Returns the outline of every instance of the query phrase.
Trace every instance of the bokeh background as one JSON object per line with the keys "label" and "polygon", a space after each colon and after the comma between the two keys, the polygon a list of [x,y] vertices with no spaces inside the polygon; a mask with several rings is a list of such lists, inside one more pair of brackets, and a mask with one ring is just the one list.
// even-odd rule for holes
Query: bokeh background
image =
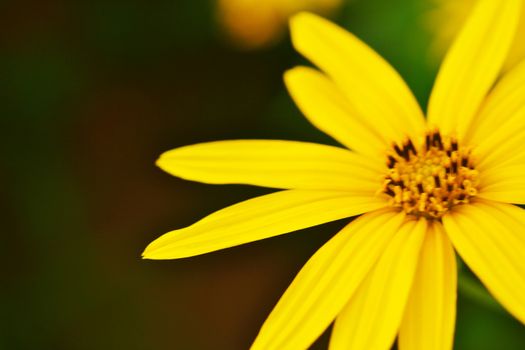
{"label": "bokeh background", "polygon": [[[0,166],[2,223],[0,349],[157,349],[247,349],[273,305],[311,254],[346,223],[337,222],[243,246],[183,260],[167,261],[141,261],[140,254],[147,243],[168,230],[183,227],[222,207],[269,191],[245,186],[209,186],[173,178],[154,167],[155,158],[164,150],[198,142],[240,138],[272,138],[334,143],[305,121],[284,90],[282,72],[304,62],[292,49],[285,30],[263,45],[250,45],[237,39],[231,29],[224,29],[216,0],[93,0],[88,2],[64,0],[5,0],[0,2]],[[425,0],[355,0],[346,2],[330,14],[334,20],[357,34],[389,60],[408,82],[424,106],[436,71],[436,61],[429,58],[429,36],[421,20],[429,5]],[[525,328],[494,303],[468,272],[460,289],[456,349],[525,349]],[[325,349],[329,336],[328,332],[312,348]]]}

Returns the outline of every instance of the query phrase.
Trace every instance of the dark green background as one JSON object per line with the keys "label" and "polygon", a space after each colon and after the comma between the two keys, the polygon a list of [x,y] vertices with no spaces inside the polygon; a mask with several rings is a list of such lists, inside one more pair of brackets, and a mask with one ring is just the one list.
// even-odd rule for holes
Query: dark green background
{"label": "dark green background", "polygon": [[[304,62],[291,48],[288,38],[276,47],[256,52],[240,52],[223,39],[215,20],[212,0],[123,1],[0,0],[0,161],[2,232],[0,349],[246,349],[283,291],[310,255],[344,225],[344,221],[198,257],[172,261],[143,261],[139,255],[147,243],[166,231],[187,225],[216,209],[269,191],[241,186],[208,186],[172,178],[155,167],[154,159],[165,150],[196,142],[237,138],[277,138],[333,143],[304,120],[283,88],[282,71]],[[355,0],[336,15],[336,20],[368,42],[399,70],[424,105],[437,68],[428,64],[428,39],[420,24],[425,1]],[[484,298],[460,297],[456,349],[525,349],[525,328]],[[323,349],[328,339],[326,334],[314,347]]]}

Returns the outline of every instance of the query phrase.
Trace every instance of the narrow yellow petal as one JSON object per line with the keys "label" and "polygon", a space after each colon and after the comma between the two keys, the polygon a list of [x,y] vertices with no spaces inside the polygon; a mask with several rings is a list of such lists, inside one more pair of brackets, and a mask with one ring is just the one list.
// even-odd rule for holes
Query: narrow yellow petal
{"label": "narrow yellow petal", "polygon": [[285,82],[291,96],[299,108],[310,122],[320,130],[331,136],[340,143],[357,152],[377,158],[378,154],[382,156],[389,145],[389,140],[385,140],[382,135],[376,132],[376,128],[372,127],[358,118],[359,114],[340,90],[326,75],[314,69],[306,67],[296,67],[286,72],[284,76]]}
{"label": "narrow yellow petal", "polygon": [[205,143],[182,147],[163,153],[156,164],[170,174],[186,179],[214,184],[248,184],[274,188],[291,189],[339,190],[373,194],[380,187],[380,176],[386,167],[367,158],[345,149],[313,143],[290,141],[268,140],[231,140]]}
{"label": "narrow yellow petal", "polygon": [[438,75],[429,101],[428,112],[428,120],[430,124],[438,126],[443,133],[449,134],[457,130],[459,138],[463,136],[479,107],[501,70],[516,32],[520,12],[521,0],[508,0],[504,1],[486,0],[480,0],[446,56]]}
{"label": "narrow yellow petal", "polygon": [[486,169],[480,172],[480,188],[478,196],[487,199],[503,202],[521,204],[525,204],[525,164],[519,164],[513,163],[509,165]]}
{"label": "narrow yellow petal", "polygon": [[522,10],[520,16],[520,20],[518,26],[517,33],[514,42],[511,47],[504,67],[504,71],[511,69],[521,62],[525,59],[525,47],[524,43],[523,38],[525,38],[525,6],[522,5]]}
{"label": "narrow yellow petal", "polygon": [[307,349],[315,340],[330,324],[348,301],[357,288],[404,221],[405,216],[390,209],[386,209],[364,215],[357,219],[346,227],[320,249],[304,266],[280,300],[263,326],[253,345],[251,350],[274,350]]}
{"label": "narrow yellow petal", "polygon": [[329,222],[385,207],[386,203],[383,199],[345,192],[294,190],[286,190],[248,200],[223,209],[210,215],[188,227],[170,232],[160,237],[148,245],[143,254],[144,258],[151,259],[171,259],[188,257],[243,244]]}
{"label": "narrow yellow petal", "polygon": [[525,137],[525,61],[507,73],[497,84],[488,97],[465,137],[465,141],[473,147],[473,151],[478,161],[477,168],[482,172],[504,166],[522,163],[525,156],[525,146],[522,141]]}
{"label": "narrow yellow petal", "polygon": [[422,112],[412,93],[398,73],[378,54],[355,36],[327,20],[309,13],[300,13],[291,19],[291,32],[293,45],[298,51],[330,76],[346,97],[356,113],[352,116],[376,131],[389,141],[401,141],[407,134],[417,141],[424,131],[425,124]]}
{"label": "narrow yellow petal", "polygon": [[495,130],[493,134],[482,142],[474,150],[474,155],[478,160],[476,168],[482,171],[515,162],[517,158],[525,156],[525,146],[523,142],[525,135],[525,106],[523,106],[506,123],[504,121],[502,127]]}
{"label": "narrow yellow petal", "polygon": [[516,114],[525,104],[525,61],[505,74],[497,83],[494,88],[487,97],[481,108],[468,129],[464,137],[464,141],[472,145],[482,145],[487,149],[499,144],[499,142],[513,135],[514,133],[502,135],[498,138],[495,138],[499,130],[510,122]]}
{"label": "narrow yellow petal", "polygon": [[387,350],[391,348],[401,322],[420,254],[420,249],[427,230],[427,219],[421,219],[417,222],[413,220],[404,223],[394,237],[377,263],[336,319],[330,343],[330,349],[336,350],[353,349]]}
{"label": "narrow yellow petal", "polygon": [[457,272],[455,255],[450,241],[443,229],[442,224],[434,222],[430,227],[424,241],[416,274],[406,308],[399,334],[398,346],[400,350],[449,350],[453,348],[454,329],[456,313],[457,283]]}
{"label": "narrow yellow petal", "polygon": [[479,200],[475,204],[457,207],[453,213],[444,217],[443,222],[446,231],[457,251],[464,260],[492,294],[506,309],[523,323],[525,322],[525,211],[515,206],[488,201]]}

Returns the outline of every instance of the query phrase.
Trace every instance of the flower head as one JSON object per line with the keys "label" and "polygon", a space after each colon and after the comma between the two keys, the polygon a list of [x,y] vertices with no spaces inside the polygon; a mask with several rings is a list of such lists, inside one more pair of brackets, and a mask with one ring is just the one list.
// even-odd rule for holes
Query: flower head
{"label": "flower head", "polygon": [[396,71],[375,52],[354,36],[332,23],[309,13],[298,14],[291,20],[292,40],[297,50],[319,68],[297,67],[285,73],[285,81],[292,97],[308,119],[347,148],[290,141],[241,140],[205,143],[172,150],[161,156],[157,164],[169,173],[184,178],[214,184],[241,183],[276,188],[284,190],[243,202],[217,212],[186,228],[169,232],[150,244],[144,253],[144,258],[165,259],[188,257],[289,232],[335,220],[362,214],[320,248],[301,270],[269,316],[253,345],[252,349],[305,349],[335,320],[330,345],[332,349],[389,349],[398,334],[400,349],[450,349],[453,343],[456,303],[456,251],[502,305],[521,322],[525,322],[525,211],[513,204],[525,204],[525,62],[517,66],[496,82],[515,36],[522,0],[482,0],[475,8],[445,58],[431,95],[426,119],[411,92]]}
{"label": "flower head", "polygon": [[407,139],[401,146],[394,144],[387,161],[388,171],[386,175],[382,192],[390,196],[390,205],[404,209],[406,214],[429,219],[440,219],[456,205],[468,203],[470,199],[476,195],[479,184],[477,171],[469,150],[461,147],[455,137],[442,137],[439,131],[435,130],[426,134],[424,145],[416,147],[411,139]]}

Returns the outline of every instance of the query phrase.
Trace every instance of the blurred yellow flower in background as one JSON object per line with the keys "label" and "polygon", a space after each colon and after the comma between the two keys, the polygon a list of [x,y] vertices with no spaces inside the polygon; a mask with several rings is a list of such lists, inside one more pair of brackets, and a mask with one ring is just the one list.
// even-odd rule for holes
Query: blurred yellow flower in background
{"label": "blurred yellow flower in background", "polygon": [[[431,0],[431,9],[425,16],[424,22],[426,27],[433,37],[433,42],[431,46],[431,54],[434,59],[439,60],[444,54],[459,31],[478,0]],[[502,71],[506,71],[525,58],[525,9],[522,9],[516,36]],[[506,0],[497,0],[501,2]]]}
{"label": "blurred yellow flower in background", "polygon": [[285,81],[290,94],[307,119],[347,148],[294,141],[268,140],[239,140],[211,142],[178,148],[164,153],[156,163],[165,171],[181,178],[213,184],[246,184],[281,189],[277,192],[245,201],[216,212],[188,227],[169,232],[149,244],[142,256],[149,259],[171,259],[189,257],[254,241],[361,214],[318,250],[299,272],[262,327],[251,350],[307,349],[335,320],[329,349],[390,349],[397,336],[399,350],[450,350],[453,345],[456,311],[456,251],[498,301],[521,322],[525,320],[525,211],[514,204],[525,204],[525,62],[515,67],[497,81],[516,33],[522,0],[482,0],[473,10],[443,62],[430,97],[426,119],[414,96],[398,73],[370,47],[340,27],[313,14],[303,13],[294,16],[291,22],[292,41],[296,49],[319,68],[297,67],[285,72]]}
{"label": "blurred yellow flower in background", "polygon": [[217,17],[226,34],[233,43],[239,47],[245,49],[256,49],[270,46],[275,43],[282,37],[286,30],[289,17],[298,12],[307,10],[316,13],[326,15],[331,13],[342,5],[343,0],[217,0]]}

